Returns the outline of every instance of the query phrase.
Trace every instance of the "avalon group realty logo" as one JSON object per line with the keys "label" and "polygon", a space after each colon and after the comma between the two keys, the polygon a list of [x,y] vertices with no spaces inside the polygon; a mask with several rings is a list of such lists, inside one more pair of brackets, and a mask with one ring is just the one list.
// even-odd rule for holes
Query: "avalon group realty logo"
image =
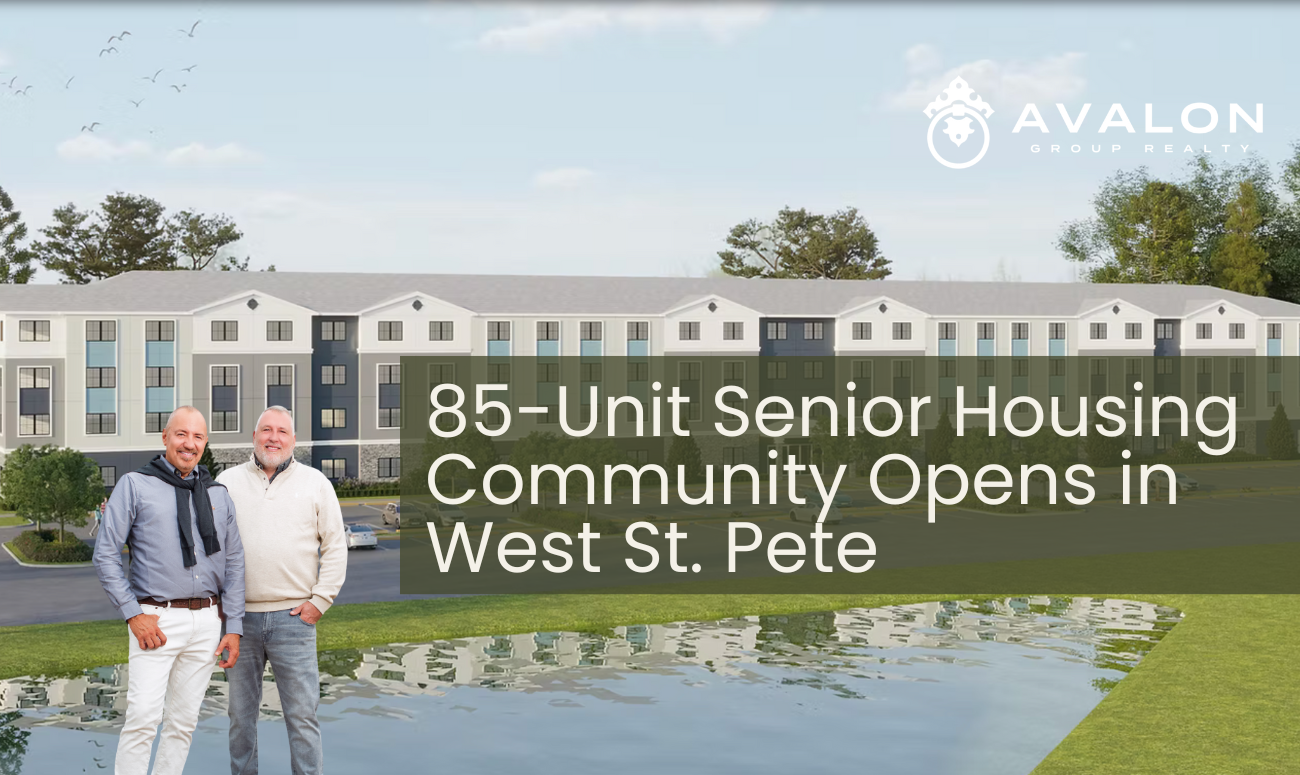
{"label": "avalon group realty logo", "polygon": [[[968,169],[983,159],[990,147],[991,133],[987,120],[994,110],[962,77],[958,76],[922,112],[931,119],[927,134],[927,142],[931,154],[940,164],[953,169]],[[1105,140],[1054,142],[1055,136],[1030,143],[1027,148],[1030,153],[1051,156],[1122,153],[1127,147],[1116,134],[1139,134],[1121,103],[1113,103],[1097,127],[1096,134],[1101,136],[1113,131]],[[1142,134],[1166,141],[1127,145],[1129,151],[1147,154],[1162,153],[1217,154],[1246,153],[1251,146],[1236,137],[1229,144],[1203,136],[1194,143],[1168,142],[1175,131],[1172,121],[1163,126],[1154,103],[1144,103]],[[1190,135],[1205,135],[1224,131],[1219,112],[1212,104],[1196,102],[1184,106],[1179,117],[1182,131]],[[1233,135],[1248,128],[1258,135],[1264,132],[1264,104],[1256,103],[1251,112],[1237,103],[1229,103],[1226,132]],[[1024,130],[1037,130],[1039,136],[1054,134],[1035,102],[1024,105],[1011,133],[1019,134]],[[1092,104],[1084,103],[1074,116],[1064,103],[1056,103],[1066,134],[1077,135],[1084,126]]]}
{"label": "avalon group realty logo", "polygon": [[[993,108],[981,98],[974,94],[972,88],[959,76],[952,80],[948,88],[924,109],[924,115],[932,118],[927,135],[929,148],[933,157],[942,164],[953,169],[961,169],[970,167],[979,162],[987,152],[990,144],[990,130],[985,119],[993,114]],[[971,120],[977,121],[982,139],[979,151],[971,158],[960,161],[949,160],[936,147],[935,132],[942,118],[945,124],[942,130],[952,144],[959,148],[976,132]],[[961,157],[945,147],[952,154]]]}

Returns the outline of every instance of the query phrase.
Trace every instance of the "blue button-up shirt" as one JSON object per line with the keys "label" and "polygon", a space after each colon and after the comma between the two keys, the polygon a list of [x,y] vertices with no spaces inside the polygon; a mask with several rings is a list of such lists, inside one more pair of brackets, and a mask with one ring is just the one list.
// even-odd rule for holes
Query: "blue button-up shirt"
{"label": "blue button-up shirt", "polygon": [[[217,485],[208,489],[220,551],[208,556],[204,551],[190,495],[190,516],[195,545],[196,565],[185,568],[177,519],[175,488],[161,479],[132,472],[119,479],[109,499],[95,543],[93,561],[104,589],[125,620],[142,613],[138,598],[168,600],[221,595],[227,633],[241,634],[245,607],[244,555],[235,517],[234,504],[225,488]],[[130,546],[130,578],[123,569],[122,545]],[[164,458],[167,468],[176,471]]]}

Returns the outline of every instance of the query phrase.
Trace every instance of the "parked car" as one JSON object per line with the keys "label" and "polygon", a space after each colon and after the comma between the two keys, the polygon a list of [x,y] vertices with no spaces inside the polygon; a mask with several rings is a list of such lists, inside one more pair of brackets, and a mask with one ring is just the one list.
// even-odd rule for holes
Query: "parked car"
{"label": "parked car", "polygon": [[346,541],[348,549],[362,548],[377,549],[377,537],[373,527],[365,524],[354,524],[345,526]]}
{"label": "parked car", "polygon": [[1181,493],[1184,492],[1195,491],[1199,489],[1199,485],[1198,481],[1184,473],[1179,472],[1175,472],[1175,482],[1177,487],[1177,491]]}
{"label": "parked car", "polygon": [[444,504],[436,504],[432,506],[432,520],[436,520],[440,526],[447,527],[452,526],[456,523],[465,521],[466,517],[465,512],[458,507]]}
{"label": "parked car", "polygon": [[[819,502],[823,499],[820,493],[816,488],[800,488],[797,492],[798,495],[808,501],[815,501]],[[851,496],[837,491],[833,497],[833,504],[837,507],[846,508],[852,505],[852,500]]]}
{"label": "parked car", "polygon": [[391,524],[395,527],[400,527],[400,504],[395,502],[390,502],[386,504],[382,513],[382,521],[383,525],[387,526]]}
{"label": "parked car", "polygon": [[[821,512],[822,502],[819,497],[808,498],[804,505],[792,505],[789,515],[790,521],[797,521],[816,522]],[[824,518],[824,524],[839,524],[842,520],[842,515],[838,507],[832,503]]]}

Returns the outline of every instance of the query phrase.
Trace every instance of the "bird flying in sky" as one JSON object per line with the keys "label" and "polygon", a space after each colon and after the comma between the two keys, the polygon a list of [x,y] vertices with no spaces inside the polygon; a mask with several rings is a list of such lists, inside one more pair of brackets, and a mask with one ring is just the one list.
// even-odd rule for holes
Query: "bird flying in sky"
{"label": "bird flying in sky", "polygon": [[110,47],[103,49],[98,53],[101,58],[105,53],[116,53],[119,51],[114,47],[110,46]]}
{"label": "bird flying in sky", "polygon": [[192,26],[188,32],[182,28],[177,31],[181,32],[191,38],[195,37],[194,36],[194,31],[197,26],[201,23],[201,20],[197,20]]}
{"label": "bird flying in sky", "polygon": [[101,124],[98,122],[94,122],[90,125],[81,127],[81,131],[88,131],[93,133],[96,127]]}

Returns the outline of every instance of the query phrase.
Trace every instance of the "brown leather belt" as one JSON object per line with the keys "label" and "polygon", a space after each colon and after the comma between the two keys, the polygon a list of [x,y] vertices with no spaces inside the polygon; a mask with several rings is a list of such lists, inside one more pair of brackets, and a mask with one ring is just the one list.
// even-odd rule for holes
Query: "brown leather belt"
{"label": "brown leather belt", "polygon": [[208,608],[215,605],[220,606],[220,599],[217,595],[212,597],[198,598],[179,599],[167,601],[160,601],[153,598],[141,598],[137,601],[143,605],[151,605],[165,607],[191,609],[191,610]]}

